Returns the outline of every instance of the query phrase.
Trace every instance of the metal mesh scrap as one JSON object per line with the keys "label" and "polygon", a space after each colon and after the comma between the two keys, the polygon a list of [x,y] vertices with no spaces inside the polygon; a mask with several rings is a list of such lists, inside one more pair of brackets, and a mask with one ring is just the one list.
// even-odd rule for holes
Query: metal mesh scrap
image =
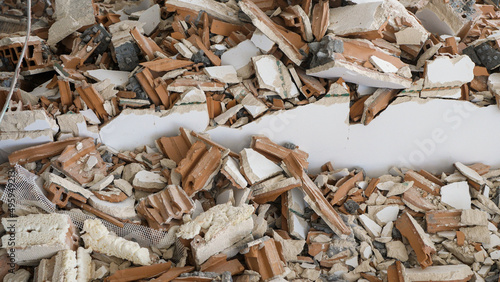
{"label": "metal mesh scrap", "polygon": [[[7,204],[9,198],[15,197],[16,211],[21,210],[27,211],[32,210],[34,206],[39,208],[48,213],[53,213],[55,212],[69,215],[76,227],[82,230],[85,219],[95,219],[96,217],[90,214],[87,214],[78,209],[66,210],[57,211],[55,206],[44,194],[41,187],[41,179],[27,170],[16,164],[14,171],[9,179],[9,183],[0,200]],[[156,230],[145,226],[127,223],[124,224],[124,227],[119,227],[105,220],[99,218],[108,229],[110,231],[123,238],[136,242],[143,247],[154,246],[160,248],[164,248],[172,245],[175,241],[175,233],[178,228],[172,228],[167,232]]]}

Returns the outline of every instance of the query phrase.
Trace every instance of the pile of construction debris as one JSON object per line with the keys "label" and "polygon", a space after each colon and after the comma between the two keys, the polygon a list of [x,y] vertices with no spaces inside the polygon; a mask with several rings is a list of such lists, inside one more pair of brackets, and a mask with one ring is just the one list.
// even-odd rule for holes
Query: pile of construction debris
{"label": "pile of construction debris", "polygon": [[[181,135],[158,138],[155,148],[143,146],[133,151],[117,152],[102,144],[95,145],[92,138],[70,138],[17,151],[9,156],[10,165],[18,165],[8,178],[9,163],[2,164],[2,184],[7,186],[1,198],[10,210],[2,216],[3,233],[0,275],[7,281],[54,281],[89,281],[97,278],[106,281],[131,281],[147,279],[154,281],[460,281],[498,281],[500,273],[500,233],[497,227],[500,222],[500,169],[491,170],[489,166],[479,163],[467,166],[459,162],[454,164],[456,171],[451,174],[434,175],[428,172],[394,168],[387,174],[371,179],[360,169],[335,168],[330,162],[324,165],[320,174],[312,176],[306,173],[308,154],[292,144],[278,145],[265,136],[252,136],[250,147],[236,153],[195,132],[180,128]],[[16,262],[15,270],[8,261],[13,257]],[[15,197],[15,204],[11,206],[9,199]]]}
{"label": "pile of construction debris", "polygon": [[[93,279],[111,281],[155,280],[222,281],[341,281],[499,281],[500,271],[499,192],[500,172],[478,162],[467,166],[457,161],[455,172],[438,174],[393,167],[387,175],[371,178],[361,169],[338,168],[327,162],[317,175],[308,174],[308,154],[291,143],[278,145],[265,136],[252,136],[251,145],[237,153],[213,141],[200,131],[251,126],[275,115],[315,105],[327,107],[348,103],[348,123],[367,125],[389,107],[406,102],[460,101],[481,109],[500,103],[500,6],[497,1],[451,0],[312,1],[256,0],[73,0],[32,0],[31,34],[26,38],[26,3],[22,1],[0,0],[0,106],[9,105],[0,127],[0,185],[4,204],[0,277],[12,281],[89,281]],[[25,43],[28,47],[21,66],[17,88],[9,101],[8,94]],[[195,131],[181,128],[178,137],[166,134],[181,125]],[[137,135],[141,128],[150,128],[152,133],[146,136]],[[118,135],[125,126],[129,136]]]}

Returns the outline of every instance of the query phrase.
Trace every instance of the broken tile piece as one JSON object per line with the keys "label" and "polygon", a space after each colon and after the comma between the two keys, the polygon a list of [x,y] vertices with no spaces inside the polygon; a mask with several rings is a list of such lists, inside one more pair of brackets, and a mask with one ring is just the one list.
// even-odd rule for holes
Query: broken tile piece
{"label": "broken tile piece", "polygon": [[274,277],[281,274],[285,272],[285,269],[283,265],[281,260],[281,256],[278,252],[275,240],[266,236],[250,243],[249,242],[246,249],[242,251],[245,257],[245,261],[250,269],[258,272],[264,280]]}
{"label": "broken tile piece", "polygon": [[424,232],[424,230],[410,214],[406,212],[404,212],[398,219],[395,223],[396,228],[400,231],[403,236],[407,238],[411,246],[415,252],[417,256],[418,261],[423,269],[431,265],[432,265],[432,260],[431,255],[436,252],[436,249],[428,234]]}

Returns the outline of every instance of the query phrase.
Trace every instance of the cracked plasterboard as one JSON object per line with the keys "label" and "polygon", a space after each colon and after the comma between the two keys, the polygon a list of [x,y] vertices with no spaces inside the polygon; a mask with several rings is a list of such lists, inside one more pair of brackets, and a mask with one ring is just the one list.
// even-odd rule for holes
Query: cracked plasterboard
{"label": "cracked plasterboard", "polygon": [[[393,102],[368,125],[350,125],[346,124],[349,111],[348,99],[336,98],[323,98],[317,102],[285,111],[273,112],[237,129],[220,126],[207,131],[214,141],[235,151],[239,151],[249,144],[250,136],[258,134],[264,134],[280,145],[289,141],[309,153],[310,169],[318,171],[320,166],[329,161],[334,160],[338,167],[362,167],[370,176],[377,176],[385,173],[392,165],[417,169],[424,168],[432,172],[453,171],[452,162],[459,161],[466,163],[480,162],[490,165],[500,165],[500,161],[491,152],[491,148],[495,148],[500,141],[500,132],[476,126],[487,120],[500,120],[500,113],[495,105],[480,108],[466,101],[435,99],[423,99],[411,97],[400,97]],[[474,152],[462,149],[465,147],[474,148]],[[322,124],[313,121],[329,121]],[[389,128],[397,128],[398,130],[386,130]],[[470,138],[471,133],[476,138]]]}
{"label": "cracked plasterboard", "polygon": [[117,150],[132,150],[137,147],[145,145],[154,146],[154,141],[160,137],[176,135],[180,126],[191,130],[203,132],[208,125],[209,119],[205,96],[202,90],[192,88],[181,95],[181,97],[171,110],[157,112],[153,109],[143,109],[139,110],[131,109],[125,109],[109,123],[102,127],[100,132],[101,140],[107,145]]}

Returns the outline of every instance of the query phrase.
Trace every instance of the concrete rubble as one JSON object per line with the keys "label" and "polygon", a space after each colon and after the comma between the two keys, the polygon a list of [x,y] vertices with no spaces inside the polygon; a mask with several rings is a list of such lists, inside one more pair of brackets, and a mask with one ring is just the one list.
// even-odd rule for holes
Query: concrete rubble
{"label": "concrete rubble", "polygon": [[[0,280],[9,281],[494,281],[500,280],[500,161],[497,150],[500,134],[495,125],[500,116],[500,4],[493,0],[267,1],[235,0],[78,0],[32,1],[31,33],[26,36],[26,4],[22,1],[0,0],[0,106],[9,106],[0,124],[0,181],[1,219]],[[28,49],[19,68],[20,75],[11,99],[7,99],[24,44]]]}

